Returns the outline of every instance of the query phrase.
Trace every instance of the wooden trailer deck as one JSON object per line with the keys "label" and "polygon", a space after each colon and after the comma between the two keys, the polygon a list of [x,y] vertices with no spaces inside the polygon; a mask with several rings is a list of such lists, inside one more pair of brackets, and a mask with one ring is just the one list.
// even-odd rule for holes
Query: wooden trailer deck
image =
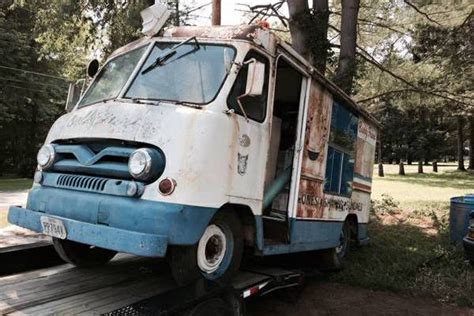
{"label": "wooden trailer deck", "polygon": [[244,299],[255,294],[266,293],[285,288],[301,286],[303,281],[301,272],[266,266],[250,266],[238,272],[229,286],[213,285],[198,282],[186,287],[178,287],[171,276],[169,268],[164,260],[144,258],[120,254],[110,263],[102,267],[91,269],[80,269],[68,264],[0,277],[0,315],[98,315],[102,314],[125,315],[130,308],[135,312],[144,307],[154,306],[167,311],[172,311],[177,308],[187,308],[219,292],[219,289],[232,289],[233,293]]}
{"label": "wooden trailer deck", "polygon": [[120,308],[168,290],[176,286],[170,275],[166,263],[162,261],[120,255],[108,265],[90,270],[79,269],[67,264],[4,277],[0,278],[0,315],[33,315],[60,314],[64,315],[79,314],[102,314]]}

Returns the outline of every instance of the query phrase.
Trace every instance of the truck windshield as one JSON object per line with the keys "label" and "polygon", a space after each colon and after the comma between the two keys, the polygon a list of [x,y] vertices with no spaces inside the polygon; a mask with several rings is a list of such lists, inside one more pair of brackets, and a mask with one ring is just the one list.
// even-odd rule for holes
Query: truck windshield
{"label": "truck windshield", "polygon": [[108,62],[101,70],[83,98],[78,106],[83,106],[105,100],[116,98],[135,68],[145,50],[146,46],[139,48],[117,57]]}
{"label": "truck windshield", "polygon": [[[124,98],[156,100],[164,100],[200,104],[207,104],[215,98],[227,75],[229,68],[235,57],[235,49],[221,45],[217,45],[189,43],[177,47],[175,53],[169,55],[165,53],[174,47],[175,43],[162,43],[158,42],[154,46],[150,54],[126,93]],[[159,56],[167,56],[162,61]]]}

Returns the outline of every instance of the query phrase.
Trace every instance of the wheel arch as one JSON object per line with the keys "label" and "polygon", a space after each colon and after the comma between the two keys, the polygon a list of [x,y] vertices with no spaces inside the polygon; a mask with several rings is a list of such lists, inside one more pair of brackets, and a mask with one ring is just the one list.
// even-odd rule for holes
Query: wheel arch
{"label": "wheel arch", "polygon": [[225,203],[216,213],[216,214],[223,211],[233,211],[238,217],[241,221],[245,245],[253,247],[256,245],[257,235],[256,237],[257,231],[256,226],[256,218],[251,209],[248,205],[229,203]]}

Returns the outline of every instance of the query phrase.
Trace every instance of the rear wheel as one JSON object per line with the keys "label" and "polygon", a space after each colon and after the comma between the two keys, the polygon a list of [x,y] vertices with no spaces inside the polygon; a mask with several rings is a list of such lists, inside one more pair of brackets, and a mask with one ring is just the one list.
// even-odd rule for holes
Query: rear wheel
{"label": "rear wheel", "polygon": [[317,252],[319,257],[318,267],[324,271],[337,271],[342,269],[344,264],[344,259],[349,251],[351,238],[351,229],[349,221],[345,221],[341,230],[339,240],[339,244],[337,247],[320,251]]}
{"label": "rear wheel", "polygon": [[192,246],[173,246],[169,248],[168,259],[173,276],[179,285],[183,285],[202,277],[211,280],[219,280],[227,281],[233,276],[240,266],[243,250],[243,240],[241,223],[238,217],[231,211],[220,211],[214,218],[208,226],[197,244]]}
{"label": "rear wheel", "polygon": [[82,267],[86,268],[98,266],[103,265],[110,261],[116,254],[117,252],[101,248],[80,243],[68,240],[64,240],[56,238],[53,238],[53,244],[56,251],[63,260],[74,265],[78,267]]}

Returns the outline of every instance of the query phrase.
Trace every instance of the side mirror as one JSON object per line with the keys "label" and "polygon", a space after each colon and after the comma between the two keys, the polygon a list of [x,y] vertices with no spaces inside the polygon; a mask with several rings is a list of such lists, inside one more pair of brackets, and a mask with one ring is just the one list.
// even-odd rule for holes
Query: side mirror
{"label": "side mirror", "polygon": [[253,59],[249,61],[248,68],[246,87],[245,95],[251,96],[255,96],[262,95],[265,78],[265,64]]}
{"label": "side mirror", "polygon": [[87,67],[87,73],[89,77],[93,78],[96,74],[98,72],[99,66],[99,61],[96,59],[94,59],[90,61]]}
{"label": "side mirror", "polygon": [[66,112],[71,112],[74,107],[78,101],[81,95],[81,87],[76,83],[70,83],[69,85],[68,94],[65,107]]}

